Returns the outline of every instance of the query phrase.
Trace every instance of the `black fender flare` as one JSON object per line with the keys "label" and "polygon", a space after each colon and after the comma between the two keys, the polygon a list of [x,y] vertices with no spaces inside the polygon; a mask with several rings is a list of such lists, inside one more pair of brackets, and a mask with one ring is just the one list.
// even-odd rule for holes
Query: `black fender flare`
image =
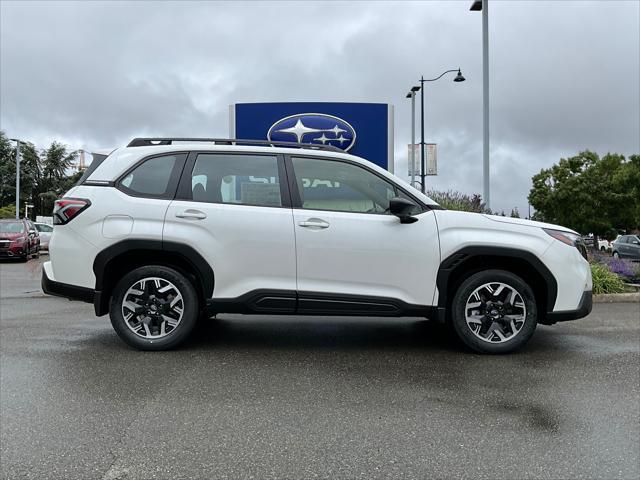
{"label": "black fender flare", "polygon": [[555,277],[538,257],[532,253],[527,251],[515,248],[491,246],[468,246],[456,251],[441,262],[436,279],[436,285],[438,289],[438,314],[439,320],[444,321],[448,299],[447,294],[451,274],[458,268],[464,268],[464,264],[475,258],[487,256],[496,257],[500,257],[506,259],[517,259],[525,262],[539,274],[545,282],[546,286],[546,312],[539,312],[543,315],[553,310],[557,296],[557,283]]}
{"label": "black fender flare", "polygon": [[127,239],[109,246],[96,255],[93,264],[93,271],[96,278],[94,302],[95,311],[98,316],[106,314],[108,310],[109,292],[103,292],[106,285],[105,273],[110,262],[117,257],[128,252],[137,251],[165,253],[171,253],[177,255],[190,266],[200,283],[204,297],[209,298],[213,295],[214,281],[214,273],[208,262],[192,247],[182,243],[142,239]]}

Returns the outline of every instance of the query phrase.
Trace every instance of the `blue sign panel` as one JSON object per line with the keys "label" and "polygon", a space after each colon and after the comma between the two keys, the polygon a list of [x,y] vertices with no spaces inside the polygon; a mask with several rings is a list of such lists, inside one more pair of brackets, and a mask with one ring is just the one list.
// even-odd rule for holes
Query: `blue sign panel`
{"label": "blue sign panel", "polygon": [[393,162],[393,106],[386,104],[362,103],[304,103],[258,103],[236,104],[231,106],[230,131],[231,138],[244,139],[259,139],[330,145],[366,159],[386,169],[392,170]]}

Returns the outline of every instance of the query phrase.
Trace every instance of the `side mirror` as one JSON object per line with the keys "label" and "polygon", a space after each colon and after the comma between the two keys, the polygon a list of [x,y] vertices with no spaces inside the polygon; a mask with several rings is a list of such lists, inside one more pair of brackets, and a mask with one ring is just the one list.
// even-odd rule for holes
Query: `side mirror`
{"label": "side mirror", "polygon": [[400,223],[404,224],[408,224],[417,222],[418,218],[413,217],[412,214],[415,210],[417,205],[411,201],[407,199],[398,197],[395,197],[390,200],[389,209],[390,213],[396,216],[400,219]]}
{"label": "side mirror", "polygon": [[36,230],[34,229],[30,229],[29,231],[29,235],[33,235],[32,236],[36,234]]}

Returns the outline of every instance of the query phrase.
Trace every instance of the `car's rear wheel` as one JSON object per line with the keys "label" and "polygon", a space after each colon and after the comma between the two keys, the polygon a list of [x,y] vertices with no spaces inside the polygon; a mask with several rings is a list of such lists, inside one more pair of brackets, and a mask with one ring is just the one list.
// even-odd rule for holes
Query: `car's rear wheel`
{"label": "car's rear wheel", "polygon": [[619,254],[616,250],[614,253],[613,251],[613,258],[618,259],[620,258]]}
{"label": "car's rear wheel", "polygon": [[537,307],[532,289],[518,276],[509,272],[500,270],[489,270],[473,274],[460,285],[453,298],[451,316],[452,325],[459,338],[469,347],[477,352],[497,354],[511,352],[523,346],[534,333],[537,323]]}
{"label": "car's rear wheel", "polygon": [[170,268],[162,266],[144,266],[136,269],[124,276],[114,289],[110,305],[110,316],[112,324],[118,335],[128,344],[141,350],[166,350],[177,346],[187,338],[197,322],[199,311],[198,297],[192,283],[180,273]]}

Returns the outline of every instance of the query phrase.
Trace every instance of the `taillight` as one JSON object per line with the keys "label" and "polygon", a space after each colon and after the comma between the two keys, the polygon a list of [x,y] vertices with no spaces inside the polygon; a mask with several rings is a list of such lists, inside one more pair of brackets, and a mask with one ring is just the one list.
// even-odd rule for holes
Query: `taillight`
{"label": "taillight", "polygon": [[62,225],[69,222],[83,211],[89,207],[91,203],[88,199],[72,198],[64,198],[55,200],[53,214],[53,225]]}

